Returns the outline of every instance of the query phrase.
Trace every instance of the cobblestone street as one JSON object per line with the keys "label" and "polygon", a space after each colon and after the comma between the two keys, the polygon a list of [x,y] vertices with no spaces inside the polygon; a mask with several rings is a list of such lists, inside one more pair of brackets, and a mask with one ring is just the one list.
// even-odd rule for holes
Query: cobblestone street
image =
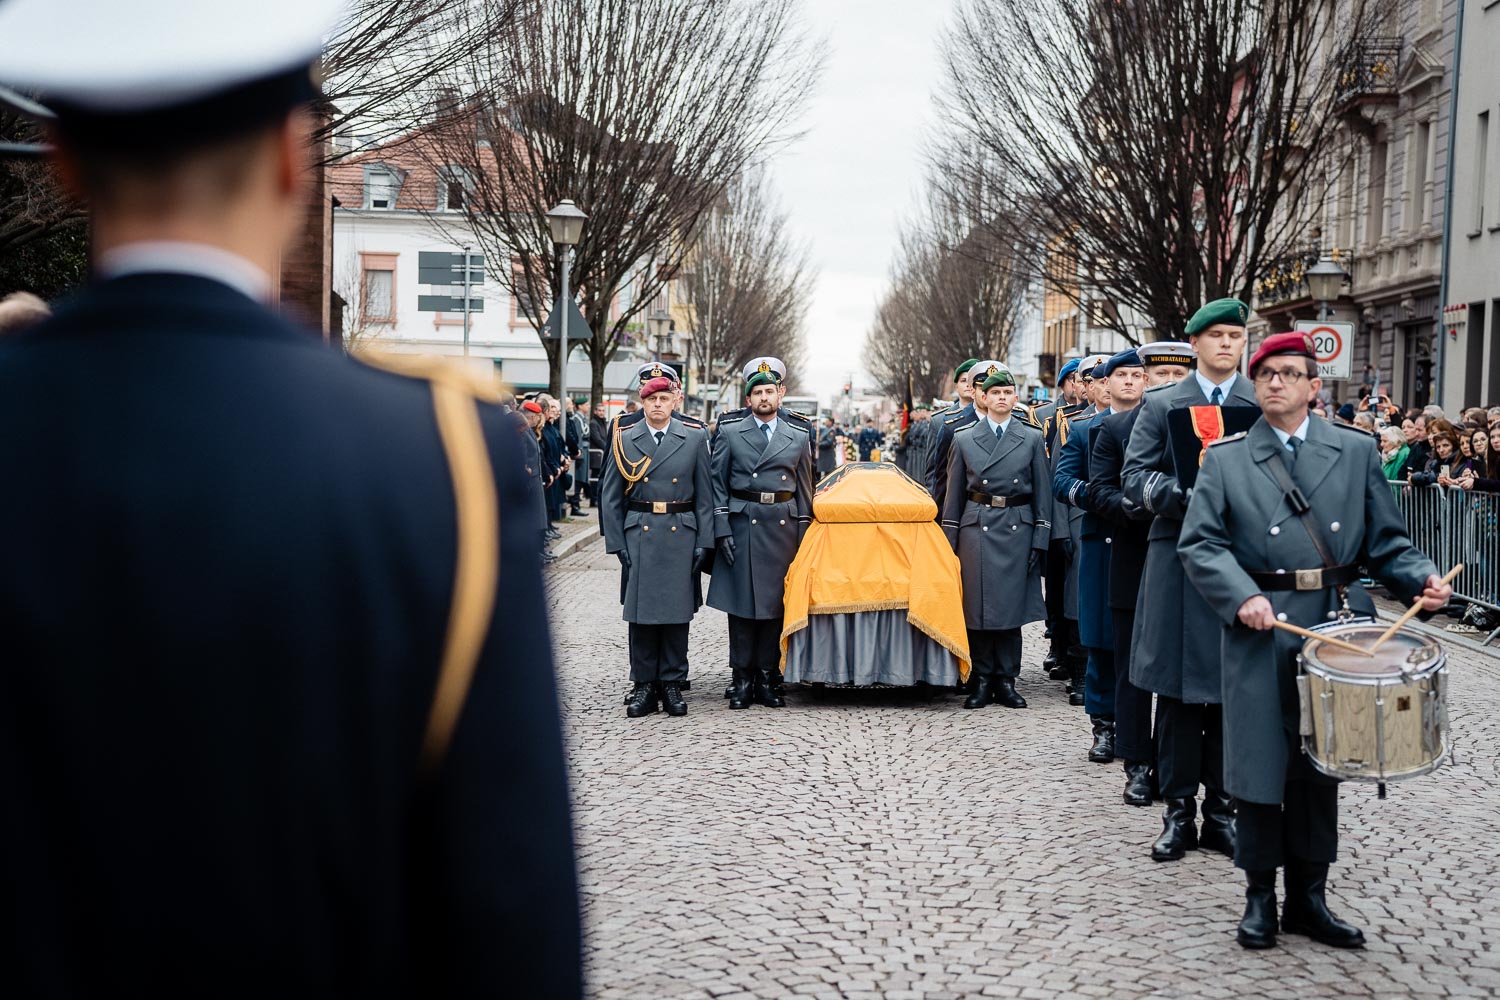
{"label": "cobblestone street", "polygon": [[692,625],[690,715],[627,720],[621,704],[626,682],[626,627],[619,617],[617,565],[595,539],[548,571],[576,806],[591,995],[602,997],[1115,997],[1500,996],[1500,762],[1500,660],[1447,636],[1455,762],[1435,775],[1392,787],[1380,802],[1373,786],[1345,784],[1341,794],[1341,856],[1329,880],[1334,910],[1364,928],[1370,943],[1364,952],[1341,952],[1286,935],[1272,952],[1244,952],[1232,938],[1243,902],[1243,880],[1223,856],[1195,851],[1178,864],[1155,864],[1147,857],[1161,811],[1123,806],[1120,767],[1089,764],[1087,720],[1039,670],[1041,627],[1030,626],[1020,687],[1032,707],[964,712],[956,695],[885,691],[789,691],[787,709],[730,712],[721,695],[728,678],[726,618],[705,608]]}

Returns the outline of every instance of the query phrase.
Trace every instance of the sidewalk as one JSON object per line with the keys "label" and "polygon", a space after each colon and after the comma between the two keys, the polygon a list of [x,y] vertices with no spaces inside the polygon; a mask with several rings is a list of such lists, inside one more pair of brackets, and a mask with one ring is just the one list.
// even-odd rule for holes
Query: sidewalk
{"label": "sidewalk", "polygon": [[[551,543],[551,551],[559,560],[586,546],[593,540],[600,538],[598,512],[592,508],[585,506],[586,516],[575,518],[569,523],[558,522],[556,526],[562,533],[562,538]],[[548,569],[558,565],[553,562]]]}

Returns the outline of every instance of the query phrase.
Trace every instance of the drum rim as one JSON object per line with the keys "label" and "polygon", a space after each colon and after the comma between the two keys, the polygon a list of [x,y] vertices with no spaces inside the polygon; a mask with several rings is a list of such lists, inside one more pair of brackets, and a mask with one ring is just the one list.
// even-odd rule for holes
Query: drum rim
{"label": "drum rim", "polygon": [[1301,753],[1316,770],[1327,777],[1345,781],[1355,781],[1374,784],[1395,783],[1427,775],[1448,763],[1452,753],[1452,747],[1448,732],[1445,728],[1441,730],[1443,741],[1442,752],[1431,761],[1422,765],[1418,768],[1395,773],[1355,773],[1331,768],[1323,763],[1321,759],[1307,747],[1307,742],[1314,737],[1302,737]]}
{"label": "drum rim", "polygon": [[[1432,637],[1416,634],[1417,639],[1437,650],[1437,656],[1423,665],[1403,671],[1399,668],[1392,668],[1385,673],[1350,672],[1309,657],[1306,650],[1313,639],[1306,639],[1297,652],[1297,663],[1302,673],[1329,677],[1365,686],[1384,686],[1394,680],[1404,684],[1423,679],[1446,669],[1447,653],[1441,642]],[[1330,638],[1339,638],[1337,630],[1349,626],[1380,626],[1379,620],[1371,616],[1358,616],[1323,623],[1311,627],[1310,632],[1327,633]]]}

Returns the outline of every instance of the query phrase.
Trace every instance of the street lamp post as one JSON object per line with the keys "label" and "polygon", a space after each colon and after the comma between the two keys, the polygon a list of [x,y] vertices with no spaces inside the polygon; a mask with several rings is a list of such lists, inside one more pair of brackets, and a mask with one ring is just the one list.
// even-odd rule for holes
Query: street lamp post
{"label": "street lamp post", "polygon": [[670,314],[660,308],[650,313],[647,320],[649,334],[651,335],[657,358],[661,358],[666,352],[666,341],[670,330],[671,320]]}
{"label": "street lamp post", "polygon": [[564,400],[568,395],[567,372],[569,337],[568,324],[571,300],[569,287],[572,249],[580,241],[583,224],[587,216],[570,200],[564,199],[546,214],[551,237],[555,245],[560,248],[561,266],[560,334],[558,372],[559,395]]}
{"label": "street lamp post", "polygon": [[1319,322],[1326,321],[1331,314],[1330,303],[1338,298],[1341,288],[1350,278],[1339,264],[1330,257],[1324,256],[1313,267],[1309,268],[1305,275],[1311,297],[1320,304]]}

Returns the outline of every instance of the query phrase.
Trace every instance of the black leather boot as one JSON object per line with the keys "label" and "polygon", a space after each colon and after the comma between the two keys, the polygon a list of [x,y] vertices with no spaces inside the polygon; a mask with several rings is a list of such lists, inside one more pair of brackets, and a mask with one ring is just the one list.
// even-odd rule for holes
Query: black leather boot
{"label": "black leather boot", "polygon": [[633,688],[627,703],[627,716],[631,718],[639,718],[656,712],[658,707],[658,698],[655,684],[639,683]]}
{"label": "black leather boot", "polygon": [[769,668],[756,671],[755,692],[755,700],[760,704],[766,707],[777,708],[784,707],[786,703],[784,698],[777,689],[775,678],[778,672],[775,668]]}
{"label": "black leather boot", "polygon": [[1069,705],[1080,707],[1085,705],[1085,689],[1087,664],[1086,659],[1072,658],[1070,663],[1071,669],[1071,682],[1069,700]]}
{"label": "black leather boot", "polygon": [[1123,796],[1124,803],[1131,806],[1146,807],[1152,803],[1150,772],[1150,763],[1142,761],[1125,761],[1124,768],[1127,780]]}
{"label": "black leather boot", "polygon": [[1325,894],[1328,865],[1304,862],[1288,858],[1286,866],[1286,892],[1281,924],[1286,933],[1304,935],[1328,946],[1349,949],[1363,948],[1366,941],[1361,930],[1340,920],[1329,911]]}
{"label": "black leather boot", "polygon": [[687,705],[682,695],[680,682],[663,682],[660,687],[661,700],[663,708],[669,716],[679,717],[687,715]]}
{"label": "black leather boot", "polygon": [[748,670],[734,669],[729,692],[729,708],[733,710],[748,709],[755,702],[755,688],[752,671]]}
{"label": "black leather boot", "polygon": [[1278,927],[1276,905],[1276,868],[1247,872],[1246,909],[1237,930],[1238,944],[1249,949],[1263,949],[1275,946]]}
{"label": "black leather boot", "polygon": [[985,707],[992,701],[992,683],[990,678],[986,675],[976,672],[971,675],[969,687],[970,694],[962,706],[966,709],[977,709]]}
{"label": "black leather boot", "polygon": [[1199,839],[1200,846],[1204,849],[1219,852],[1233,859],[1236,840],[1235,801],[1222,790],[1205,788],[1202,809],[1203,816]]}
{"label": "black leather boot", "polygon": [[785,687],[784,676],[778,666],[774,667],[770,671],[772,679],[772,685],[774,690],[778,696],[784,696]]}
{"label": "black leather boot", "polygon": [[1171,861],[1180,860],[1188,850],[1196,849],[1198,845],[1196,826],[1194,822],[1196,813],[1196,799],[1190,798],[1167,798],[1163,818],[1164,827],[1162,834],[1152,846],[1151,856],[1154,861]]}
{"label": "black leather boot", "polygon": [[1049,679],[1068,681],[1071,676],[1071,667],[1066,645],[1054,643],[1053,649],[1049,652],[1048,661],[1043,664]]}
{"label": "black leather boot", "polygon": [[1016,691],[1014,679],[1009,677],[1000,677],[992,687],[991,697],[996,702],[1008,708],[1017,709],[1023,709],[1027,707],[1027,701]]}
{"label": "black leather boot", "polygon": [[1096,718],[1092,720],[1093,730],[1093,745],[1088,753],[1088,759],[1095,763],[1111,763],[1114,759],[1114,731],[1115,725],[1113,720]]}

